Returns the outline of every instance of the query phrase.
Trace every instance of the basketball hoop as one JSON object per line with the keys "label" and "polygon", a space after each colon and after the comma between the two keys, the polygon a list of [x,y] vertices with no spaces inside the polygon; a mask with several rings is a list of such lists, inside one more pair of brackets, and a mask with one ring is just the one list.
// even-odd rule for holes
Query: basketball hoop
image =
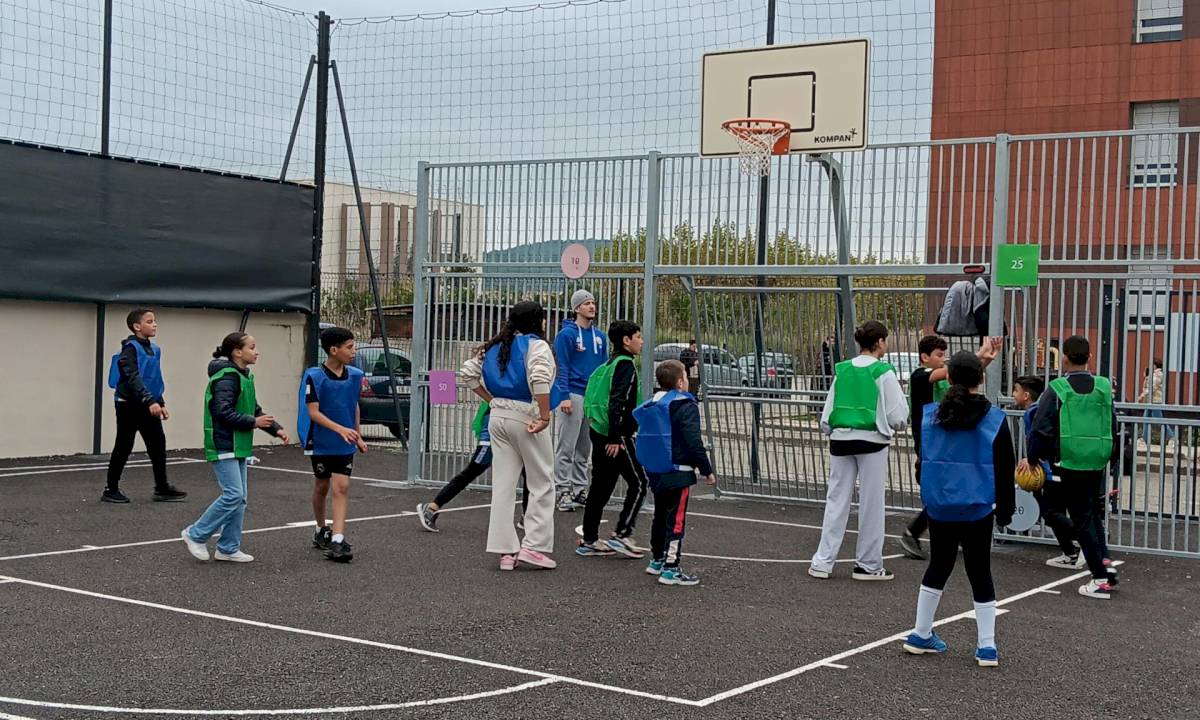
{"label": "basketball hoop", "polygon": [[765,176],[769,174],[771,155],[780,155],[787,154],[790,142],[791,125],[785,121],[766,119],[742,118],[723,122],[721,128],[736,140],[739,151],[739,168],[744,174],[754,176]]}

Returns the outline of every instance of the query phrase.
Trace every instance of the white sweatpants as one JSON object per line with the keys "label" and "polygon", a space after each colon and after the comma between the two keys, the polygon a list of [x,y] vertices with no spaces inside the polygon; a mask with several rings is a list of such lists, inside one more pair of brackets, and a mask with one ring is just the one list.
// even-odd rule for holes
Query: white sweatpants
{"label": "white sweatpants", "polygon": [[810,563],[815,570],[832,571],[846,530],[856,479],[859,485],[858,536],[856,547],[856,560],[858,565],[869,572],[882,569],[882,551],[884,539],[884,501],[887,472],[888,448],[876,452],[860,455],[830,457],[830,474],[820,544]]}
{"label": "white sweatpants", "polygon": [[[520,419],[499,415],[494,408],[489,421],[493,459],[491,471],[492,491],[487,547],[489,553],[514,554],[523,546],[541,552],[552,552],[554,539],[554,489],[551,471],[553,454],[552,440],[548,429],[531,435],[526,427],[532,418]],[[524,518],[524,540],[519,539],[514,522],[514,506],[522,468],[526,472],[526,487],[530,497]]]}
{"label": "white sweatpants", "polygon": [[560,410],[555,410],[556,426],[559,432],[555,461],[554,476],[556,492],[560,494],[568,492],[573,496],[588,489],[589,479],[588,464],[591,452],[590,423],[584,415],[584,396],[571,393],[572,412],[568,414]]}

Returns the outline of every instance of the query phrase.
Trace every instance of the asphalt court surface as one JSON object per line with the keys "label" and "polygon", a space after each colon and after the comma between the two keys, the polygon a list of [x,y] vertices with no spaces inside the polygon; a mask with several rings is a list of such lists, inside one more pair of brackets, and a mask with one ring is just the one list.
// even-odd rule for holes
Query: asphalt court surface
{"label": "asphalt court surface", "polygon": [[[169,475],[190,496],[185,503],[152,503],[150,471],[144,462],[131,463],[122,485],[134,502],[120,506],[99,503],[105,463],[83,459],[24,460],[0,463],[0,718],[187,717],[535,718],[600,717],[722,718],[1063,717],[1195,717],[1200,703],[1200,604],[1195,600],[1200,562],[1143,555],[1122,555],[1122,584],[1111,602],[1088,600],[1075,592],[1085,579],[1044,565],[1052,547],[999,544],[992,559],[1002,613],[997,624],[1001,668],[976,668],[970,592],[960,567],[951,580],[938,615],[951,652],[939,657],[908,657],[893,636],[910,630],[923,563],[896,557],[886,562],[898,577],[891,583],[852,582],[846,562],[825,582],[804,573],[819,536],[820,508],[696,498],[689,514],[684,567],[703,578],[696,588],[661,587],[642,571],[644,561],[577,557],[571,552],[582,513],[556,513],[556,570],[501,573],[485,547],[488,493],[465,491],[439,520],[440,534],[423,533],[411,511],[434,493],[395,482],[404,466],[400,455],[372,453],[356,461],[348,536],[356,547],[353,564],[331,564],[310,548],[309,465],[297,450],[263,448],[251,476],[244,548],[258,559],[252,564],[198,563],[177,536],[218,493],[209,468],[195,453],[173,453]],[[849,532],[840,557],[852,558],[855,535]],[[642,515],[638,534],[644,545],[651,518]],[[887,531],[898,534],[906,518],[892,516]],[[887,539],[885,555],[898,554],[894,538]]]}

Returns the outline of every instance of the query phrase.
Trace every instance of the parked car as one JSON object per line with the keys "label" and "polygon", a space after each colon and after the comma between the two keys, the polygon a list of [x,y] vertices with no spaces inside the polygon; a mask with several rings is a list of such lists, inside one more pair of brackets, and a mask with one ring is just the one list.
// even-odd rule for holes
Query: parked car
{"label": "parked car", "polygon": [[908,383],[912,372],[920,366],[920,357],[919,353],[909,352],[889,352],[884,355],[883,361],[892,365],[896,370],[902,388],[907,392]]}
{"label": "parked car", "polygon": [[[762,353],[762,365],[760,370],[758,383],[762,388],[789,389],[793,386],[797,365],[793,357],[784,353],[770,351]],[[746,375],[750,385],[755,385],[755,354],[747,354],[738,359],[739,366]]]}
{"label": "parked car", "polygon": [[359,403],[361,425],[384,425],[396,438],[407,437],[410,406],[412,366],[409,356],[394,349],[390,351],[391,364],[395,379],[395,385],[399,401],[399,418],[392,396],[392,384],[388,375],[388,364],[382,344],[373,344],[358,345],[354,365],[364,372]]}
{"label": "parked car", "polygon": [[[727,351],[713,346],[703,345],[700,350],[703,377],[705,386],[740,387],[749,387],[751,381],[739,365],[737,359]],[[681,353],[689,347],[687,343],[666,343],[654,347],[654,360],[656,365],[667,360],[679,360]]]}

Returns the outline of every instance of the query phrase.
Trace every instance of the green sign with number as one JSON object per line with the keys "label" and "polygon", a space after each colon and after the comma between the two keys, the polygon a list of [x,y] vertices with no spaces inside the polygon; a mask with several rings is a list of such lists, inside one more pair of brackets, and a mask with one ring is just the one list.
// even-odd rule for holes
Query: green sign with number
{"label": "green sign with number", "polygon": [[997,256],[997,267],[995,271],[995,281],[998,286],[1005,287],[1036,287],[1038,283],[1040,249],[1040,245],[1034,244],[1014,244],[999,246]]}

